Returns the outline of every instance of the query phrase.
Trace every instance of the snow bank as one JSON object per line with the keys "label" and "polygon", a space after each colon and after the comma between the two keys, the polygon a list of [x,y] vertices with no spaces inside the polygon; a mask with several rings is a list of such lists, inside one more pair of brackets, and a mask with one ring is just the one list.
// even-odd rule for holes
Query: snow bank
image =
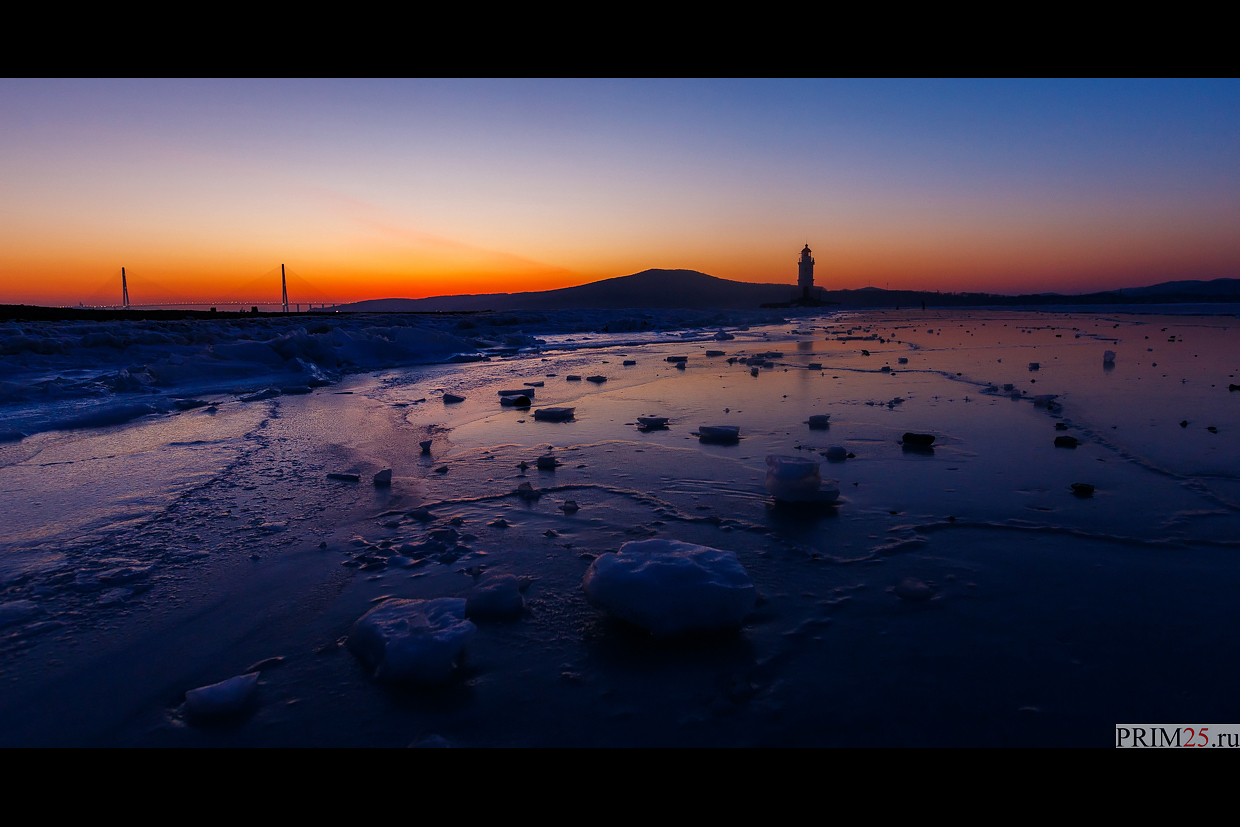
{"label": "snow bank", "polygon": [[756,591],[747,573],[733,552],[682,542],[657,539],[627,543],[616,553],[604,554],[594,560],[583,580],[583,590],[592,604],[659,637],[739,628],[756,601]]}

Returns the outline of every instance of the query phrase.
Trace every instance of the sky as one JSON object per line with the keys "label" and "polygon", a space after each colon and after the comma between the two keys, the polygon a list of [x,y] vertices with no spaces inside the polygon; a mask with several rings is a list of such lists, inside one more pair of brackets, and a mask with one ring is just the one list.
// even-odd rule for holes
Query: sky
{"label": "sky", "polygon": [[803,243],[814,250],[816,284],[826,287],[1077,293],[1178,279],[1240,276],[1240,81],[432,81],[0,80],[0,303],[111,304],[119,301],[120,267],[125,266],[133,302],[278,301],[280,264],[290,271],[290,301],[330,301],[553,289],[656,268],[687,268],[734,280],[793,284]]}

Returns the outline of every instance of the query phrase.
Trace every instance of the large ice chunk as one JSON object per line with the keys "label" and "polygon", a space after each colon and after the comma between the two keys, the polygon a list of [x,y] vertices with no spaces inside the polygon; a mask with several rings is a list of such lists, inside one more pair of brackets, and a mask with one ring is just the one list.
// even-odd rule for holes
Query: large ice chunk
{"label": "large ice chunk", "polygon": [[739,628],[756,601],[755,587],[734,552],[677,541],[655,539],[625,543],[617,553],[604,554],[594,560],[583,580],[584,593],[592,604],[659,637]]}
{"label": "large ice chunk", "polygon": [[765,483],[766,490],[778,500],[785,502],[832,502],[838,498],[840,493],[835,480],[825,481],[821,478],[819,468],[821,463],[807,458],[776,455],[770,455],[765,458],[768,468]]}
{"label": "large ice chunk", "polygon": [[459,654],[477,630],[473,623],[465,619],[466,600],[459,598],[440,598],[430,600],[388,599],[357,620],[350,631],[347,642],[348,648],[371,669],[376,679],[420,683],[441,683],[450,676]]}

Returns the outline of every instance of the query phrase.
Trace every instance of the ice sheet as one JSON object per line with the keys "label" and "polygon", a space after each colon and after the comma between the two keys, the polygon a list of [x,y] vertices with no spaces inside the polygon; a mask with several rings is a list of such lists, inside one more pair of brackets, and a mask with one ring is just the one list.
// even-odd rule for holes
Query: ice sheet
{"label": "ice sheet", "polygon": [[[737,331],[721,357],[705,358],[715,327],[699,341],[657,334],[642,342],[524,328],[546,344],[475,363],[402,365],[347,373],[315,393],[242,404],[229,394],[205,399],[219,404],[86,430],[48,432],[0,446],[4,507],[17,518],[3,538],[3,604],[14,606],[0,646],[0,730],[6,743],[407,745],[433,734],[459,744],[1011,744],[1100,742],[1116,720],[1224,720],[1232,706],[1231,648],[1240,530],[1240,393],[1232,392],[1240,345],[1237,319],[975,311],[836,314]],[[758,605],[734,637],[665,645],[616,622],[587,602],[580,581],[596,557],[650,537],[733,551],[758,587]],[[379,598],[464,598],[506,574],[527,585],[520,616],[480,620],[465,660],[438,694],[385,689],[337,643]],[[249,721],[224,732],[186,723],[175,710],[186,692],[279,654],[287,661],[263,677],[262,702]],[[821,511],[780,508],[765,488],[768,455],[807,456],[840,481],[840,505]],[[575,407],[568,422],[536,421],[531,412],[498,406],[497,391],[539,380],[538,405]],[[703,444],[689,433],[701,423],[738,425],[737,445]],[[905,450],[904,432],[935,434],[932,449]],[[668,429],[640,429],[638,416],[669,416]],[[927,600],[901,597],[904,582],[925,583]],[[855,458],[827,465],[822,453],[841,445]],[[566,381],[568,374],[609,376],[606,385]],[[326,480],[327,472],[359,473],[362,484]],[[830,414],[830,430],[810,430],[811,414]],[[1053,446],[1063,433],[1081,440],[1076,450]],[[466,397],[450,407],[437,401],[448,390]],[[1094,485],[1093,497],[1075,496],[1072,483]],[[751,377],[745,357],[771,362]],[[557,458],[555,471],[535,467],[544,454]],[[689,354],[683,372],[663,358]],[[390,487],[368,481],[390,467]]]}

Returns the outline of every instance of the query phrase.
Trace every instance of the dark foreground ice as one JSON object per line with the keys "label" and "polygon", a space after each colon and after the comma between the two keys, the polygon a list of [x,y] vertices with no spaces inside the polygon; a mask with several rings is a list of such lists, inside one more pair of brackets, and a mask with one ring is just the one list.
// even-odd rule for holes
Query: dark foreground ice
{"label": "dark foreground ice", "polygon": [[[1240,399],[1240,323],[1232,318],[973,311],[846,314],[686,336],[548,335],[484,362],[397,367],[328,376],[334,384],[242,403],[255,388],[218,389],[186,409],[161,403],[135,419],[27,432],[0,445],[0,743],[7,745],[892,745],[1110,745],[1115,722],[1230,722],[1237,719],[1235,630],[1240,614]],[[647,538],[689,543],[734,554],[757,592],[739,630],[657,637],[590,602],[581,583],[600,557]],[[449,666],[383,680],[374,644],[348,643],[358,621],[387,602],[447,599],[476,627]],[[770,492],[800,491],[813,463],[831,497],[778,503]],[[424,604],[392,603],[382,634],[404,635]],[[737,442],[699,440],[701,426],[736,426]],[[528,388],[530,406],[501,405],[498,391]],[[541,408],[573,408],[571,417],[536,418]],[[108,405],[152,404],[120,392]],[[667,417],[666,427],[643,426],[638,417]]]}

